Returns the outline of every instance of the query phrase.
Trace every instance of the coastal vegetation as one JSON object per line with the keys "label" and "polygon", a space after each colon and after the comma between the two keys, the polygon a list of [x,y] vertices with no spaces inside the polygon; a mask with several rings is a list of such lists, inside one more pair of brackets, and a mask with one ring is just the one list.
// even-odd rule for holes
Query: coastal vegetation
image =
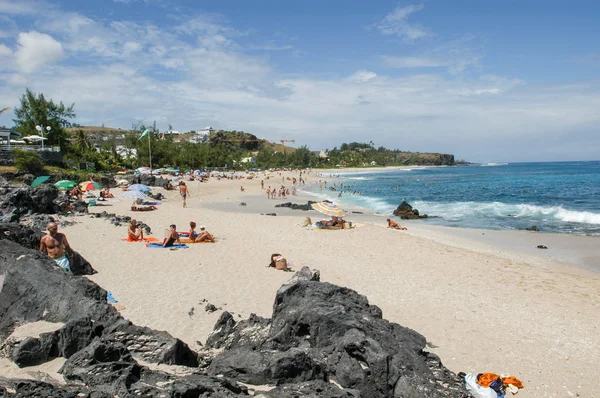
{"label": "coastal vegetation", "polygon": [[[14,129],[24,136],[37,134],[36,126],[47,126],[51,128],[46,135],[48,145],[60,146],[66,164],[74,165],[83,162],[93,163],[98,171],[146,166],[190,169],[223,168],[240,170],[256,168],[290,168],[374,167],[408,165],[454,165],[454,156],[447,154],[411,152],[375,146],[373,142],[366,143],[352,142],[343,144],[330,150],[312,151],[305,145],[295,148],[272,142],[243,131],[211,131],[203,136],[193,131],[181,135],[167,134],[172,130],[172,126],[165,132],[161,132],[154,123],[150,126],[135,122],[129,130],[102,127],[80,126],[71,121],[75,116],[74,104],[67,106],[46,98],[43,93],[36,94],[27,89],[21,100],[20,106],[15,109]],[[149,134],[140,140],[142,133],[147,130]]]}

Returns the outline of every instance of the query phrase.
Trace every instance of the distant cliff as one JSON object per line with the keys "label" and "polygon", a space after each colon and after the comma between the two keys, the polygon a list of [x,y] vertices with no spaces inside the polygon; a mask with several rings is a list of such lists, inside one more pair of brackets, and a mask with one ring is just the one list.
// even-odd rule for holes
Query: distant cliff
{"label": "distant cliff", "polygon": [[396,163],[403,165],[455,165],[455,160],[454,155],[450,154],[431,153],[409,152],[401,152],[396,155]]}

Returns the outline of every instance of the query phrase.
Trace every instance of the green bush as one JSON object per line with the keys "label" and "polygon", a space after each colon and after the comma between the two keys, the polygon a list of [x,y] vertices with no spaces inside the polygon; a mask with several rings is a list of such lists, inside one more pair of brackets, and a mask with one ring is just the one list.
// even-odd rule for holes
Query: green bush
{"label": "green bush", "polygon": [[14,151],[15,155],[15,166],[20,170],[36,175],[38,175],[44,172],[44,164],[41,158],[39,153],[34,151],[27,151],[15,149]]}

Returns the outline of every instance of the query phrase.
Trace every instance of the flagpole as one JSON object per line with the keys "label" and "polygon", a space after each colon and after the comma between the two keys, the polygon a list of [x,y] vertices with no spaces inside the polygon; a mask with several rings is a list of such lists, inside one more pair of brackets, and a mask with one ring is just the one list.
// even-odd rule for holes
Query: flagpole
{"label": "flagpole", "polygon": [[150,170],[150,174],[152,174],[152,168],[151,151],[151,142],[150,137],[151,133],[149,131],[148,135],[149,147],[149,156]]}

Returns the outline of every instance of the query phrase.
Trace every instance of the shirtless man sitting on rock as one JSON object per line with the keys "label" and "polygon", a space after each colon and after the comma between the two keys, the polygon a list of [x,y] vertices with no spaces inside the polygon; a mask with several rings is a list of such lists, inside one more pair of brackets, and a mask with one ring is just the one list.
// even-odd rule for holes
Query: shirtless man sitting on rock
{"label": "shirtless man sitting on rock", "polygon": [[40,243],[40,251],[45,252],[55,261],[57,265],[66,271],[71,272],[69,259],[67,257],[65,253],[72,254],[72,250],[65,235],[58,232],[58,228],[57,223],[51,222],[47,224],[48,235],[41,238]]}

